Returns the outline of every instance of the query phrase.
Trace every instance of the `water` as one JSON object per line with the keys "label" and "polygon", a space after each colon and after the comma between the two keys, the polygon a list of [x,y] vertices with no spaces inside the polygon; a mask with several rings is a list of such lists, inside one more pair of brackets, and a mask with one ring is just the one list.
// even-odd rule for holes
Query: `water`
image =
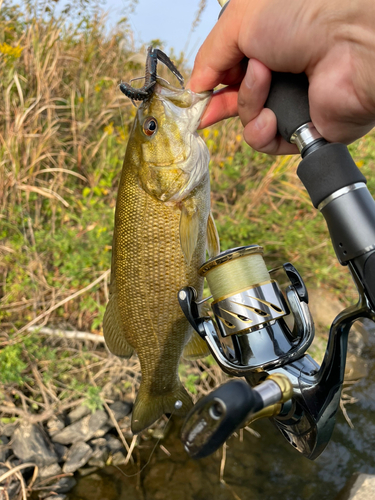
{"label": "water", "polygon": [[[369,374],[352,388],[349,394],[357,399],[357,403],[346,406],[355,429],[350,428],[339,409],[332,439],[325,451],[314,463],[303,457],[290,446],[268,420],[256,422],[252,426],[261,435],[260,439],[244,431],[243,440],[233,437],[228,442],[226,453],[224,476],[225,484],[220,483],[220,467],[222,460],[222,451],[218,452],[213,456],[197,461],[188,458],[178,438],[179,421],[175,421],[171,432],[161,443],[171,455],[169,456],[158,446],[147,467],[141,473],[129,478],[124,476],[115,467],[109,467],[81,479],[69,496],[69,500],[238,500],[333,500],[354,472],[375,473],[375,348],[372,336],[371,343],[367,345],[361,363],[368,363]],[[140,467],[129,465],[123,469],[127,474],[135,473],[147,462],[155,441],[146,442],[137,452]]]}

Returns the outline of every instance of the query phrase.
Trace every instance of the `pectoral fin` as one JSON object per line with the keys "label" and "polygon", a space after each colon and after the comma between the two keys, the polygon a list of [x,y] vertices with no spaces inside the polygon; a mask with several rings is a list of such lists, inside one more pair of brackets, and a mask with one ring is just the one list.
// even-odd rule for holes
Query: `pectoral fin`
{"label": "pectoral fin", "polygon": [[183,254],[187,263],[189,264],[193,255],[197,243],[199,230],[199,215],[197,210],[188,210],[183,203],[181,210],[180,227],[180,241]]}
{"label": "pectoral fin", "polygon": [[215,256],[220,253],[220,244],[219,237],[213,217],[212,213],[210,212],[207,223],[207,250],[210,258]]}
{"label": "pectoral fin", "polygon": [[195,359],[207,356],[211,353],[210,352],[206,342],[200,337],[198,333],[194,331],[189,341],[185,347],[183,351],[183,357],[186,359]]}

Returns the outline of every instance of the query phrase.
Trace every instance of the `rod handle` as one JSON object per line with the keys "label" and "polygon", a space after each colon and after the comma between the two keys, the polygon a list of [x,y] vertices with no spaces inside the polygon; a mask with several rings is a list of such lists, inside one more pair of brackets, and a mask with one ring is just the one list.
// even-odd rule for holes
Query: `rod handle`
{"label": "rod handle", "polygon": [[289,142],[294,132],[301,126],[311,121],[309,108],[308,95],[308,89],[309,83],[305,73],[297,74],[276,72],[272,72],[272,81],[270,91],[265,106],[270,109],[275,113],[277,119],[278,131],[283,138]]}

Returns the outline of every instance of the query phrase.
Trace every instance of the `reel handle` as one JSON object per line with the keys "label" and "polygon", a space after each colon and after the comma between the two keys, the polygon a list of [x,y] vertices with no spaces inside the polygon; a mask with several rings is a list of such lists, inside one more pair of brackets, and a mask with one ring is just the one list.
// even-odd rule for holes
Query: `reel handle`
{"label": "reel handle", "polygon": [[181,438],[187,452],[192,458],[203,458],[213,453],[228,439],[233,432],[255,414],[268,407],[272,407],[270,414],[279,413],[281,409],[281,402],[285,402],[292,397],[293,389],[288,377],[281,375],[273,375],[252,389],[244,380],[233,380],[221,386],[200,400],[193,408],[188,415],[183,426]]}

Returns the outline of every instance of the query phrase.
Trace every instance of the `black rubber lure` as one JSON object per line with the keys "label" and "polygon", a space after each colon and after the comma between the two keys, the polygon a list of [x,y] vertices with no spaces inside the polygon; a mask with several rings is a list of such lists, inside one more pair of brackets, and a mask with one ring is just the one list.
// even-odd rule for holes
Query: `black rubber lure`
{"label": "black rubber lure", "polygon": [[157,79],[157,64],[158,60],[167,66],[180,82],[182,89],[184,85],[184,79],[169,57],[159,49],[151,47],[148,48],[146,61],[145,82],[141,88],[134,88],[131,84],[125,83],[121,83],[119,86],[121,91],[128,97],[133,100],[139,101],[148,99],[153,93],[153,88]]}

